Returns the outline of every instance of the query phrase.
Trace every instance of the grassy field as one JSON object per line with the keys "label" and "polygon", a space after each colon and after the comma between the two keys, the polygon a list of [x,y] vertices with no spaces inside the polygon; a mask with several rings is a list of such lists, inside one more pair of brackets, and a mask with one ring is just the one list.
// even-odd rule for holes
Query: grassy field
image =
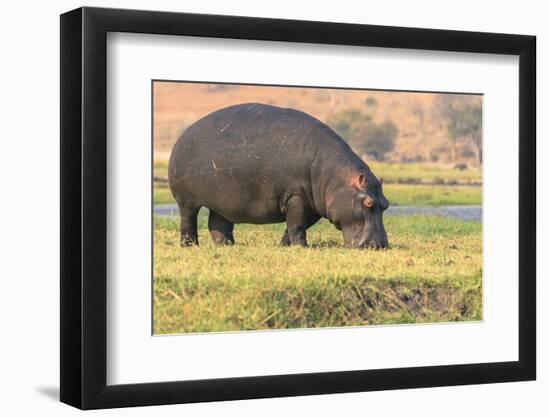
{"label": "grassy field", "polygon": [[417,185],[401,184],[385,184],[383,190],[391,205],[430,206],[459,205],[482,205],[482,187],[464,186]]}
{"label": "grassy field", "polygon": [[219,247],[212,244],[206,228],[207,210],[202,209],[199,218],[200,247],[180,248],[178,241],[178,219],[174,217],[154,217],[154,330],[155,334],[273,329],[473,320],[481,320],[481,294],[482,254],[481,223],[425,216],[387,216],[385,222],[392,249],[381,251],[348,249],[343,247],[341,233],[324,220],[308,231],[309,247],[280,247],[279,243],[285,225],[237,225],[235,229],[236,246]]}
{"label": "grassy field", "polygon": [[[481,168],[471,167],[463,171],[454,169],[452,165],[444,165],[417,163],[393,163],[369,161],[368,165],[378,177],[382,177],[386,180],[393,181],[410,179],[421,180],[454,180],[458,181],[462,180],[481,181],[482,177]],[[167,178],[168,161],[164,160],[155,160],[153,170],[153,176],[158,177]]]}
{"label": "grassy field", "polygon": [[482,178],[481,168],[477,167],[470,167],[464,170],[455,169],[452,165],[446,165],[423,163],[391,163],[371,161],[367,163],[376,175],[390,181],[405,180],[409,179],[414,180],[451,181],[466,182],[480,182]]}
{"label": "grassy field", "polygon": [[[433,206],[452,205],[481,205],[482,201],[481,187],[461,186],[453,186],[393,184],[386,184],[384,187],[384,192],[391,205]],[[176,203],[167,185],[156,185],[154,189],[154,204],[174,204]]]}
{"label": "grassy field", "polygon": [[[475,186],[408,184],[386,183],[384,187],[384,192],[392,205],[434,206],[446,205],[482,205],[482,188]],[[370,164],[374,172],[388,180],[398,181],[411,179],[416,180],[431,180],[438,179],[444,181],[481,181],[481,173],[479,169],[472,169],[460,171],[448,167],[423,164],[401,164],[375,163]],[[155,183],[154,194],[154,204],[176,204],[166,183]],[[157,161],[154,165],[154,176],[160,178],[167,178],[167,161]]]}

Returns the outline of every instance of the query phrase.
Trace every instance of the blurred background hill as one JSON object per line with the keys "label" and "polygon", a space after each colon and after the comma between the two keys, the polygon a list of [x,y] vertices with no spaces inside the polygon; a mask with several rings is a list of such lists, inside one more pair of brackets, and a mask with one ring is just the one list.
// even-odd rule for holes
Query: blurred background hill
{"label": "blurred background hill", "polygon": [[367,161],[381,161],[395,163],[425,163],[429,165],[450,165],[459,169],[469,167],[480,167],[482,158],[481,121],[482,95],[470,95],[364,90],[345,90],[318,88],[274,87],[156,81],[154,88],[154,147],[156,160],[167,159],[174,142],[189,125],[210,112],[229,105],[248,102],[257,102],[299,109],[323,121],[336,131]]}

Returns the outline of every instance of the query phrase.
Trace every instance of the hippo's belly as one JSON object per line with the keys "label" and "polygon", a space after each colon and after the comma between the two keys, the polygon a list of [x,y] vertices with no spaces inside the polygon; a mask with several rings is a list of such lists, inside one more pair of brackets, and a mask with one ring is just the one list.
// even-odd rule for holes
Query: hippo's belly
{"label": "hippo's belly", "polygon": [[233,223],[242,223],[265,224],[283,222],[286,216],[281,212],[281,207],[287,187],[283,184],[279,184],[263,172],[253,171],[248,169],[236,168],[220,169],[201,174],[195,181],[187,181],[184,185],[187,191],[200,205],[214,211]]}

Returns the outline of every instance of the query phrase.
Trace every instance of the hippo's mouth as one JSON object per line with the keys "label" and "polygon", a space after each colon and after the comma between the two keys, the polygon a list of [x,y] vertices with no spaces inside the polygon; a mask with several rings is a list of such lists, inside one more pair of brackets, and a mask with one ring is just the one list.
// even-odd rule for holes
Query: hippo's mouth
{"label": "hippo's mouth", "polygon": [[[377,250],[382,249],[386,249],[390,247],[384,227],[380,224],[375,224],[375,227],[372,227],[372,223],[368,225],[371,227],[366,227],[359,231],[355,235],[349,236],[346,240],[346,233],[344,233],[344,240],[346,241],[347,245],[353,248],[364,249],[373,249]],[[348,238],[352,236],[352,240]]]}
{"label": "hippo's mouth", "polygon": [[377,250],[382,249],[386,249],[390,248],[388,240],[383,238],[378,238],[364,237],[359,239],[353,239],[348,245],[349,247],[359,249],[373,249]]}
{"label": "hippo's mouth", "polygon": [[361,242],[355,247],[356,247],[360,249],[373,249],[378,250],[383,249],[387,249],[390,247],[388,242],[383,240],[366,240]]}

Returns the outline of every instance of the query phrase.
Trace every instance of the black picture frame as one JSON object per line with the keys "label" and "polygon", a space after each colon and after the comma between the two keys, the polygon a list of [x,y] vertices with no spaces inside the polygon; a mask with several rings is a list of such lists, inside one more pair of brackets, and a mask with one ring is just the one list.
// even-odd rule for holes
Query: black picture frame
{"label": "black picture frame", "polygon": [[[532,36],[288,20],[83,7],[61,15],[61,295],[61,379],[61,401],[82,409],[104,408],[350,392],[533,380],[536,376],[536,83],[536,38]],[[519,361],[504,362],[265,376],[107,386],[107,311],[106,259],[107,227],[107,180],[106,41],[108,32],[120,32],[328,44],[514,55],[519,56],[519,324]]]}

